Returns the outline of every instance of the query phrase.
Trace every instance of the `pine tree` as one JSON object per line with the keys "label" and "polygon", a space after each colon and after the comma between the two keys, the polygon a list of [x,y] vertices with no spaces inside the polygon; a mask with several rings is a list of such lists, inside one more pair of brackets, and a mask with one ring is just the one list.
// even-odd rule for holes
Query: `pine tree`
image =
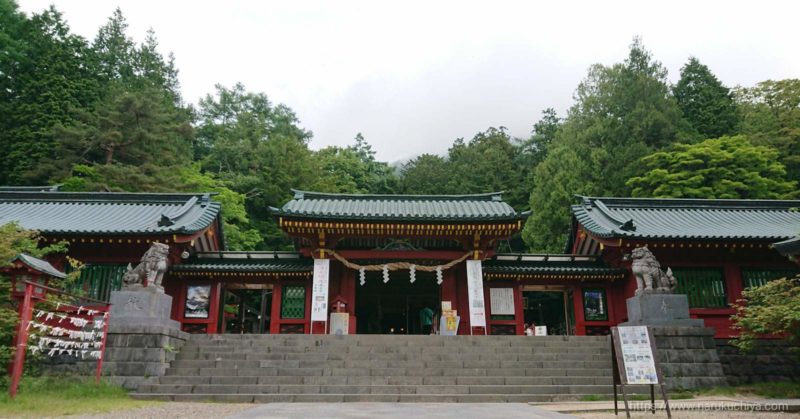
{"label": "pine tree", "polygon": [[711,71],[694,57],[691,57],[686,65],[681,68],[681,78],[673,89],[673,93],[684,116],[699,134],[701,138],[714,138],[735,133],[738,123],[737,110],[730,90],[721,83]]}

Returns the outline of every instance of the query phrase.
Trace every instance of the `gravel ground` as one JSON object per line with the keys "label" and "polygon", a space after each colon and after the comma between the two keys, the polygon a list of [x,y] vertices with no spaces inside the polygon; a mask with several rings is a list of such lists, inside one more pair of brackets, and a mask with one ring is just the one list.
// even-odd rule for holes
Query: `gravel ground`
{"label": "gravel ground", "polygon": [[[787,419],[791,418],[795,419],[800,416],[796,413],[789,413],[743,412],[721,411],[694,411],[690,412],[684,411],[671,412],[674,419],[749,419],[753,418],[760,419]],[[582,418],[589,419],[623,419],[626,417],[624,411],[616,417],[613,412],[607,413],[573,413],[572,415]],[[660,411],[654,415],[649,412],[631,412],[631,418],[647,418],[658,419],[667,418],[666,412]]]}
{"label": "gravel ground", "polygon": [[101,414],[88,415],[63,416],[59,418],[82,419],[163,419],[170,418],[183,419],[226,418],[247,409],[253,408],[255,404],[215,403],[168,402],[134,409],[118,411]]}

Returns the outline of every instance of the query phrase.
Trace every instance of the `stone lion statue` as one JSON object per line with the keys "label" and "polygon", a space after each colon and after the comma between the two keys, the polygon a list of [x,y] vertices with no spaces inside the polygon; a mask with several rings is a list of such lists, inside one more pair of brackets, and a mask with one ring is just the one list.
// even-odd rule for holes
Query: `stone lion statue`
{"label": "stone lion statue", "polygon": [[662,271],[659,263],[649,249],[646,247],[635,248],[631,253],[632,263],[631,269],[637,280],[637,288],[635,295],[643,293],[670,293],[674,292],[677,282],[672,273],[671,269],[668,268],[666,272]]}
{"label": "stone lion statue", "polygon": [[129,263],[127,272],[123,275],[123,287],[128,289],[133,288],[138,288],[144,286],[153,287],[157,290],[163,290],[161,284],[164,274],[167,270],[169,249],[168,245],[156,242],[144,253],[139,264],[133,269]]}

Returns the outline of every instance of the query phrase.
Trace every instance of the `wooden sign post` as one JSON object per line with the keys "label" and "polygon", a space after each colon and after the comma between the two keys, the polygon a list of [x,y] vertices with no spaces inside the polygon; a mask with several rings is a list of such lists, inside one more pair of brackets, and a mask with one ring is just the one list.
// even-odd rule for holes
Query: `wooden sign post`
{"label": "wooden sign post", "polygon": [[612,336],[611,348],[612,352],[613,386],[615,415],[618,414],[618,385],[621,389],[627,418],[630,418],[630,413],[625,385],[650,385],[651,411],[655,415],[655,385],[659,385],[664,402],[668,418],[671,418],[671,414],[659,362],[656,356],[657,352],[652,332],[647,326],[620,326],[611,328]]}

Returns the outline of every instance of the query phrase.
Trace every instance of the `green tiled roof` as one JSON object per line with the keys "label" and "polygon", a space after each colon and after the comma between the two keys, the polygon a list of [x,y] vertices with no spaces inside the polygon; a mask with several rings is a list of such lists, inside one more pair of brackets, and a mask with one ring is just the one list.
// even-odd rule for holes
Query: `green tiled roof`
{"label": "green tiled roof", "polygon": [[507,254],[498,254],[493,258],[483,262],[483,272],[493,274],[540,275],[609,275],[620,276],[625,274],[626,269],[608,267],[593,256],[567,255]]}
{"label": "green tiled roof", "polygon": [[310,272],[313,267],[313,259],[302,257],[299,253],[287,252],[231,252],[200,253],[187,262],[171,266],[171,270],[176,273],[187,272],[237,272],[241,273],[258,272]]}
{"label": "green tiled roof", "polygon": [[280,209],[272,209],[275,214],[287,217],[322,219],[380,221],[430,221],[453,222],[477,222],[524,219],[529,212],[518,213],[502,199],[500,192],[494,193],[467,195],[378,195],[356,194],[334,194],[299,191],[293,190],[295,197]]}
{"label": "green tiled roof", "polygon": [[800,201],[776,200],[725,200],[614,198],[582,197],[583,203],[571,206],[574,220],[585,228],[593,235],[603,238],[673,239],[784,240],[796,235],[800,228]]}
{"label": "green tiled roof", "polygon": [[49,262],[24,253],[22,253],[15,257],[11,262],[18,260],[20,261],[29,267],[40,272],[54,277],[63,279],[66,278],[66,274],[53,267]]}
{"label": "green tiled roof", "polygon": [[23,228],[37,230],[46,234],[146,234],[150,235],[173,234],[188,234],[203,230],[214,222],[220,212],[220,204],[212,201],[209,194],[163,194],[141,193],[75,192],[0,190],[0,224],[17,221]]}
{"label": "green tiled roof", "polygon": [[800,236],[799,236],[783,241],[772,244],[777,251],[783,255],[788,256],[800,255]]}

